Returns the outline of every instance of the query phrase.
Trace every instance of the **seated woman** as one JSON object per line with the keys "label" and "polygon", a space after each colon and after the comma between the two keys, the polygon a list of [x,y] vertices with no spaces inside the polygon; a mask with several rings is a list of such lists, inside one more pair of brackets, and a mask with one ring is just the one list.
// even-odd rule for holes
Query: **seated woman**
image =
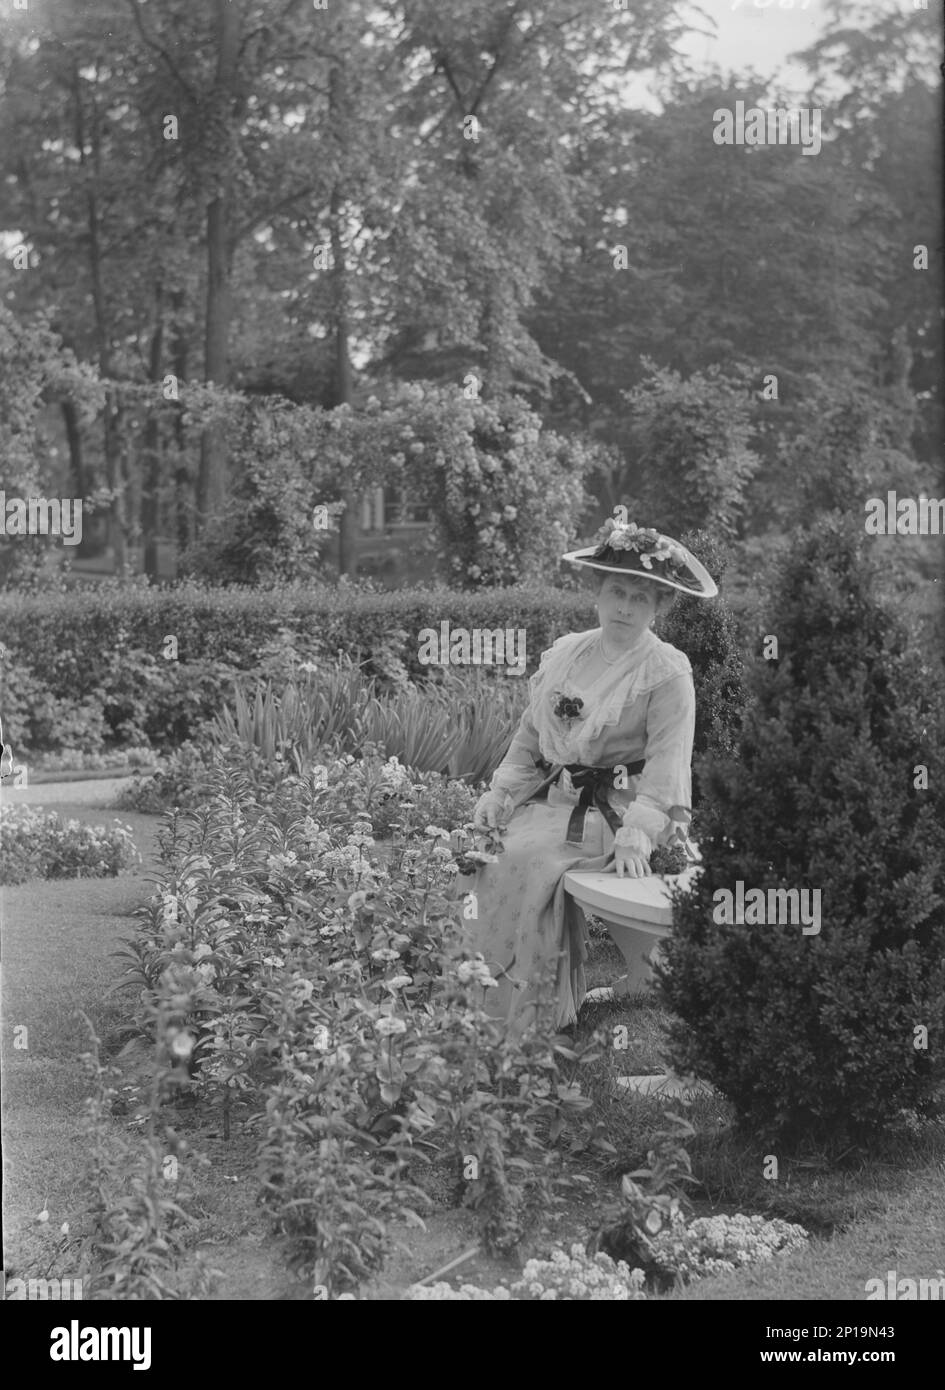
{"label": "seated woman", "polygon": [[655,530],[606,522],[600,544],[562,557],[595,573],[600,627],[559,638],[542,656],[539,671],[531,678],[529,703],[507,753],[474,811],[477,828],[504,830],[504,850],[495,863],[482,865],[471,884],[477,915],[469,924],[471,948],[483,955],[499,987],[487,990],[486,1007],[518,1033],[533,1022],[560,1029],[575,1020],[585,994],[586,922],[582,911],[563,890],[565,871],[614,869],[618,875],[645,876],[653,846],[668,841],[676,823],[688,824],[694,723],[694,691],[689,658],[653,633],[652,624],[671,607],[678,592],[709,599],[718,592],[713,580],[692,553]]}

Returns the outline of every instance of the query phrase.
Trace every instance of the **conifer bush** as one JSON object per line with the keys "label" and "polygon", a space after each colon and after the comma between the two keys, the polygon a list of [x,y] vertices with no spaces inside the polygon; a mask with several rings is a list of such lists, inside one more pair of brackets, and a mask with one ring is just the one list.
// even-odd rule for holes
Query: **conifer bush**
{"label": "conifer bush", "polygon": [[[836,512],[793,540],[776,568],[765,626],[778,642],[778,659],[755,660],[752,698],[733,755],[706,754],[699,767],[707,793],[699,834],[704,870],[692,891],[679,900],[659,982],[663,999],[675,1019],[670,1053],[677,1070],[692,1069],[730,1097],[742,1122],[768,1136],[846,1134],[855,1140],[892,1122],[907,1107],[925,1115],[934,1109],[945,1075],[945,845],[942,670],[896,613],[876,598],[878,577],[867,539]],[[788,914],[768,909],[766,925],[722,921],[720,889],[734,893],[740,880],[747,891],[791,888],[821,890],[820,930],[770,920]]]}

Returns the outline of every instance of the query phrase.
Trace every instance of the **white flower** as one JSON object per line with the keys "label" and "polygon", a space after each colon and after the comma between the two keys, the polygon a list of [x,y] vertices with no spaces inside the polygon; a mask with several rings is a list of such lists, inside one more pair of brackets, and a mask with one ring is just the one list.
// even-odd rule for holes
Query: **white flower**
{"label": "white flower", "polygon": [[399,958],[399,953],[391,948],[385,947],[376,950],[371,953],[371,958],[377,962],[388,963],[398,962]]}
{"label": "white flower", "polygon": [[285,962],[280,956],[271,955],[266,957],[262,958],[262,964],[275,968],[280,968],[284,967]]}
{"label": "white flower", "polygon": [[466,984],[474,982],[484,988],[497,987],[497,982],[492,976],[482,955],[478,954],[471,960],[460,962],[455,973],[460,982]]}
{"label": "white flower", "polygon": [[476,850],[466,851],[464,857],[472,862],[481,864],[494,863],[498,863],[498,856],[481,851]]}
{"label": "white flower", "polygon": [[205,957],[213,953],[210,945],[204,942],[200,942],[194,949],[194,957],[196,961],[200,961]]}
{"label": "white flower", "polygon": [[187,1031],[181,1030],[174,1035],[170,1043],[170,1049],[173,1055],[183,1060],[188,1059],[193,1052],[194,1044],[194,1039]]}
{"label": "white flower", "polygon": [[412,977],[406,974],[402,974],[393,977],[385,982],[388,989],[394,991],[401,989],[412,983]]}
{"label": "white flower", "polygon": [[429,838],[440,838],[449,841],[450,837],[449,831],[443,828],[431,824],[425,827],[424,834]]}
{"label": "white flower", "polygon": [[383,1037],[388,1037],[401,1034],[407,1032],[407,1026],[403,1019],[392,1016],[383,1016],[375,1021],[375,1027],[377,1032]]}

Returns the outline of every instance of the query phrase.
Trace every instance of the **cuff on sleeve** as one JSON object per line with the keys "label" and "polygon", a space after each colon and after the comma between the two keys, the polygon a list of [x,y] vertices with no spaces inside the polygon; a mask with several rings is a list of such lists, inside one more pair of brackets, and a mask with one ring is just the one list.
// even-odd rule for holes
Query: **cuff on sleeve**
{"label": "cuff on sleeve", "polygon": [[652,842],[645,832],[637,828],[624,825],[615,833],[615,843],[640,854],[648,859],[652,852],[653,848]]}
{"label": "cuff on sleeve", "polygon": [[634,828],[643,832],[651,841],[656,841],[663,832],[670,825],[669,817],[660,811],[643,805],[637,800],[630,804],[623,816],[623,827]]}

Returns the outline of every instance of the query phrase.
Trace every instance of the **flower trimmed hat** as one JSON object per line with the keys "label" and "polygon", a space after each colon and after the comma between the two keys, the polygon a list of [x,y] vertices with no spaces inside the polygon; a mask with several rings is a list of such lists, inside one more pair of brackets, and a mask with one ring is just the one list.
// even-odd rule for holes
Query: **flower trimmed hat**
{"label": "flower trimmed hat", "polygon": [[717,585],[704,567],[688,549],[652,528],[643,528],[631,522],[623,524],[608,519],[598,533],[595,545],[567,553],[561,558],[565,561],[598,570],[628,573],[678,590],[693,597],[712,598],[718,593]]}

